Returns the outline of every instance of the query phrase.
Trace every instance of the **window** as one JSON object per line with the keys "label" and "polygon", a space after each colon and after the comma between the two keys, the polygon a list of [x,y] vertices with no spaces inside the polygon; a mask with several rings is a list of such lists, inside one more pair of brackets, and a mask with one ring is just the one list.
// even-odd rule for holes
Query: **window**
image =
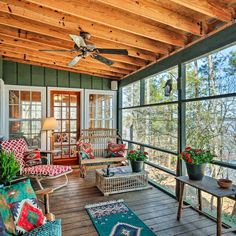
{"label": "window", "polygon": [[88,120],[86,120],[87,124],[87,127],[92,128],[115,128],[116,126],[116,113],[115,109],[116,105],[116,100],[115,93],[111,92],[88,92],[86,98],[87,96],[88,106]]}
{"label": "window", "polygon": [[[146,79],[145,80],[145,104],[159,103],[161,102],[172,101],[176,101],[178,98],[177,83],[178,73],[178,69],[179,68],[175,67],[174,68],[158,74],[156,74]],[[170,82],[172,87],[172,92],[171,90],[170,96],[165,96],[165,92],[164,89],[167,82]]]}
{"label": "window", "polygon": [[186,64],[186,98],[194,98],[199,97],[212,96],[222,94],[227,94],[236,92],[236,86],[235,82],[236,76],[236,63],[235,65],[236,57],[236,45],[223,49],[200,58],[192,61]]}
{"label": "window", "polygon": [[122,89],[122,107],[129,107],[136,106],[140,105],[140,81],[129,85],[123,88]]}
{"label": "window", "polygon": [[9,96],[8,100],[9,104],[9,137],[22,137],[22,136],[26,137],[31,147],[41,147],[41,122],[43,115],[43,95],[41,90],[15,89],[9,89]]}

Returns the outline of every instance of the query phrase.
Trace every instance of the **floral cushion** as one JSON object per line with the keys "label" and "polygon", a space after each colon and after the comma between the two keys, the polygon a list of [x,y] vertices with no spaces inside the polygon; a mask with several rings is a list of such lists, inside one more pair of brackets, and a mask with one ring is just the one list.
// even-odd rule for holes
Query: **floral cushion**
{"label": "floral cushion", "polygon": [[80,141],[78,143],[77,141],[77,145],[79,148],[81,157],[83,158],[81,159],[94,159],[93,148],[92,149],[92,144],[88,142],[84,142]]}
{"label": "floral cushion", "polygon": [[37,166],[25,167],[23,170],[23,174],[25,175],[29,175],[46,176],[56,176],[58,175],[72,170],[73,169],[69,166],[53,165],[35,165]]}
{"label": "floral cushion", "polygon": [[108,142],[108,157],[124,157],[125,145],[126,144],[118,144],[110,142]]}
{"label": "floral cushion", "polygon": [[27,232],[31,231],[31,230],[40,226],[46,223],[46,219],[43,214],[41,209],[39,207],[37,201],[37,199],[33,198],[31,199],[26,199],[16,202],[10,204],[10,207],[13,215],[14,221],[16,227],[16,231],[18,235],[22,235]]}
{"label": "floral cushion", "polygon": [[36,150],[31,150],[24,152],[24,156],[25,166],[31,166],[38,165],[42,164],[41,158],[40,151]]}

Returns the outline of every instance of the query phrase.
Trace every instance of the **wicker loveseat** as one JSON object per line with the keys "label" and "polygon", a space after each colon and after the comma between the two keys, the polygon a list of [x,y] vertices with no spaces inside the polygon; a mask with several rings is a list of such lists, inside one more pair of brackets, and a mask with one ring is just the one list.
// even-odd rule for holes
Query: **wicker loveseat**
{"label": "wicker loveseat", "polygon": [[99,169],[105,166],[106,165],[110,164],[113,166],[119,166],[123,164],[126,160],[126,158],[124,157],[107,157],[108,153],[107,154],[108,142],[117,143],[122,143],[122,139],[117,130],[116,129],[98,128],[94,128],[90,129],[83,129],[81,133],[80,140],[81,142],[90,143],[91,143],[93,149],[94,159],[83,159],[81,154],[78,151],[79,159],[80,171],[81,177],[85,178],[87,170],[95,169]]}

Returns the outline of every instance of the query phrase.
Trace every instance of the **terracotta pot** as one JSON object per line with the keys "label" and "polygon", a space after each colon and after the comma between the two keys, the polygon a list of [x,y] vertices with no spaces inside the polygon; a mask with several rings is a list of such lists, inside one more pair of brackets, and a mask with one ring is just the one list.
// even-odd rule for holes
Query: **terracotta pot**
{"label": "terracotta pot", "polygon": [[188,172],[189,179],[194,180],[202,180],[203,176],[204,178],[205,168],[206,164],[204,164],[206,163],[197,165],[191,164],[186,162],[187,174]]}

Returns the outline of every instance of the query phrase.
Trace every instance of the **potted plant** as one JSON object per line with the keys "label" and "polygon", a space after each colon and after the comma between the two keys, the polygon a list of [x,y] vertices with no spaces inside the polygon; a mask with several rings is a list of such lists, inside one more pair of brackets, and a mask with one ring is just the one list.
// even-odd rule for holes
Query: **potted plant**
{"label": "potted plant", "polygon": [[127,156],[127,159],[130,160],[131,165],[133,172],[139,172],[143,171],[144,167],[144,162],[147,158],[148,160],[148,153],[146,152],[144,152],[139,149],[140,150],[130,150]]}
{"label": "potted plant", "polygon": [[190,147],[188,147],[181,153],[180,157],[185,161],[188,175],[190,180],[202,180],[203,176],[204,176],[206,163],[207,163],[211,162],[214,156],[212,155],[210,151],[203,150],[199,149],[194,149]]}
{"label": "potted plant", "polygon": [[0,183],[4,185],[9,185],[11,181],[15,178],[17,174],[20,170],[20,167],[13,153],[5,152],[4,151],[0,151]]}

